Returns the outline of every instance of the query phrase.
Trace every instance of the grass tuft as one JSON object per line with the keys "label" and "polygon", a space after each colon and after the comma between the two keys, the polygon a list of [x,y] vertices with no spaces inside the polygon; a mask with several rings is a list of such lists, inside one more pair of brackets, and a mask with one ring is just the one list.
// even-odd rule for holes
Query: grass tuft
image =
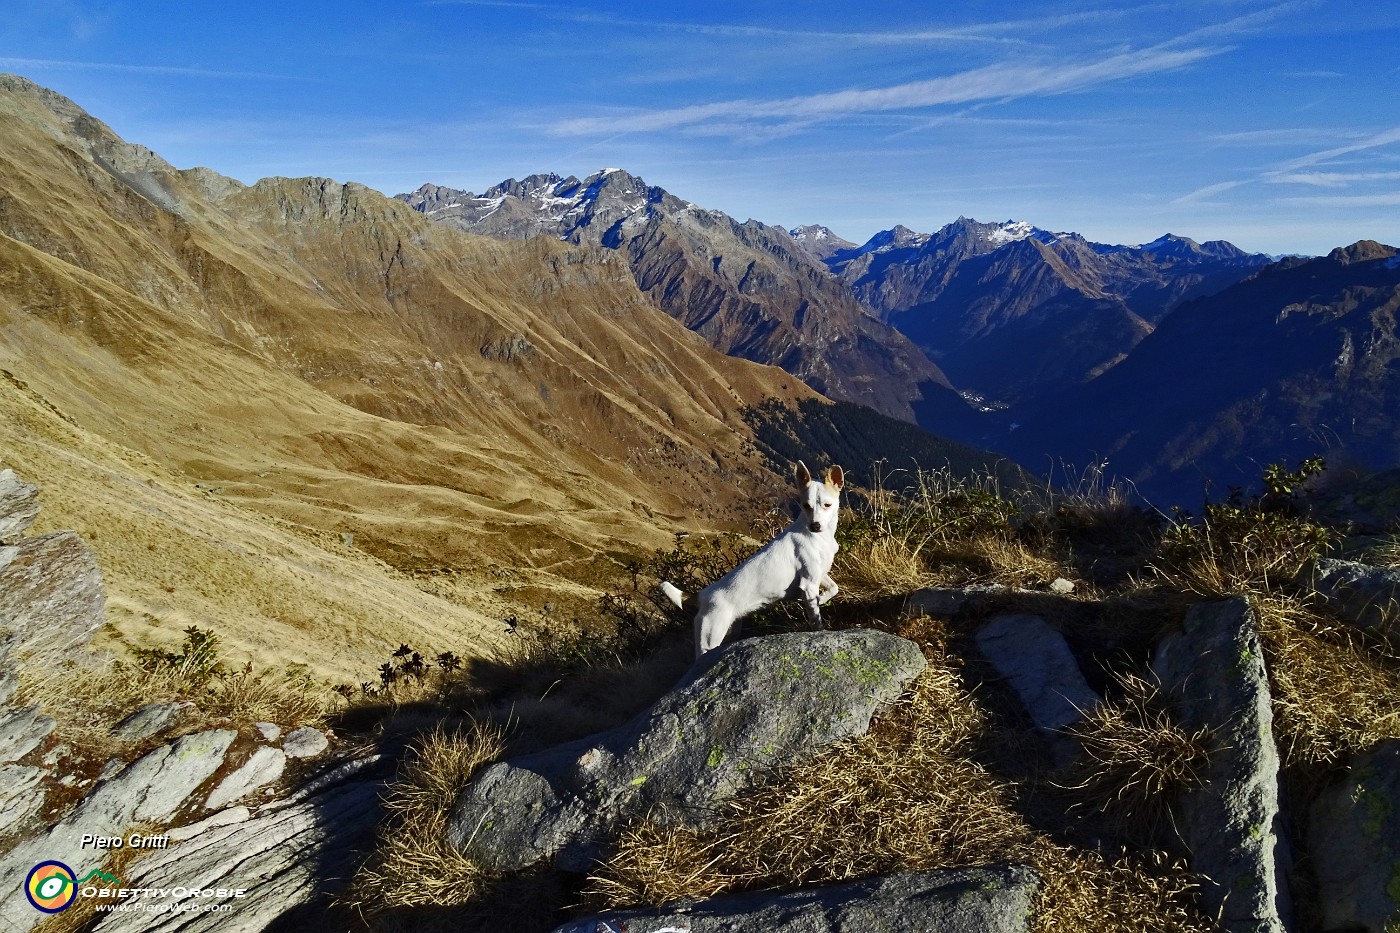
{"label": "grass tuft", "polygon": [[[510,885],[499,873],[492,872],[455,849],[447,840],[447,822],[458,796],[480,768],[500,758],[506,746],[502,731],[493,727],[472,723],[457,732],[439,728],[422,737],[405,761],[401,779],[391,787],[386,804],[388,815],[372,859],[357,872],[339,899],[340,905],[356,912],[377,930],[407,929],[432,930],[436,925],[408,921],[406,917],[451,917],[459,924],[469,921],[473,913],[490,908],[493,894]],[[538,928],[539,917],[521,916],[522,929]],[[438,914],[423,908],[454,908]]]}
{"label": "grass tuft", "polygon": [[1206,728],[1190,734],[1172,720],[1157,682],[1127,671],[1115,676],[1116,699],[1099,705],[1071,730],[1080,741],[1085,753],[1076,765],[1074,782],[1067,788],[1108,816],[1130,836],[1151,839],[1170,824],[1170,802],[1179,791],[1200,785],[1206,761]]}

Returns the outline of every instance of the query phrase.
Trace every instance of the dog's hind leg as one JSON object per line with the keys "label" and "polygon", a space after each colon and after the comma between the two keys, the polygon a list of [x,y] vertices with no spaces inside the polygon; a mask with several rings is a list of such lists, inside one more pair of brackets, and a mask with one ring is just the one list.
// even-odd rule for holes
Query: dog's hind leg
{"label": "dog's hind leg", "polygon": [[717,647],[723,642],[735,620],[734,614],[725,606],[706,599],[702,596],[700,609],[695,618],[695,641],[697,658]]}
{"label": "dog's hind leg", "polygon": [[839,588],[829,575],[824,575],[818,589],[818,601],[820,605],[824,605],[839,592]]}

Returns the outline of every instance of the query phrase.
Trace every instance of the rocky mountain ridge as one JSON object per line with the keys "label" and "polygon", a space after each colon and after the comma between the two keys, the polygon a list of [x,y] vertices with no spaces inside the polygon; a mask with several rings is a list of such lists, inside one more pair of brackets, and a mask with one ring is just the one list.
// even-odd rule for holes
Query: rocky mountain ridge
{"label": "rocky mountain ridge", "polygon": [[823,393],[911,421],[918,401],[939,398],[958,404],[943,373],[901,334],[872,317],[811,253],[783,229],[752,220],[740,222],[722,212],[705,210],[620,169],[605,169],[582,180],[545,173],[502,182],[481,195],[432,185],[396,197],[435,220],[459,230],[511,240],[539,236],[612,248],[624,256],[639,287],[669,313],[723,352],[786,369]]}

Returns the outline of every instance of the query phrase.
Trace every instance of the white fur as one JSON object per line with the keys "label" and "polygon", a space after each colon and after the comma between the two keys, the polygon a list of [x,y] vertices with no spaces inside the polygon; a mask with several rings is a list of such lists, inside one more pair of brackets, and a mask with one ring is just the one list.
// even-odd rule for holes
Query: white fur
{"label": "white fur", "polygon": [[[748,560],[699,593],[695,630],[697,657],[719,646],[737,620],[783,598],[802,600],[809,625],[814,629],[822,628],[820,608],[839,591],[828,574],[838,548],[835,538],[839,509],[839,497],[844,478],[839,465],[828,469],[822,482],[814,481],[803,463],[796,464],[794,479],[799,490],[801,511],[797,518],[781,533]],[[682,591],[668,582],[661,583],[661,592],[679,608],[682,604]]]}

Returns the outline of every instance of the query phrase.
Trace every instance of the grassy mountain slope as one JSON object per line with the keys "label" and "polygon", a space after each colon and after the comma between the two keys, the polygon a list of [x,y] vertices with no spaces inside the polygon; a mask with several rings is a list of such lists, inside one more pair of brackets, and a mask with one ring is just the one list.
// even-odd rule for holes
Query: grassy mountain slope
{"label": "grassy mountain slope", "polygon": [[[766,475],[739,411],[767,398],[810,399],[811,391],[781,371],[723,357],[649,303],[609,251],[556,243],[503,243],[457,234],[368,189],[321,180],[270,179],[248,188],[203,169],[176,171],[152,152],[126,143],[69,101],[12,76],[0,80],[0,363],[5,372],[0,459],[45,486],[46,521],[88,531],[104,565],[120,637],[178,640],[178,628],[190,621],[216,628],[232,648],[279,657],[292,631],[330,647],[314,654],[323,668],[358,673],[403,639],[437,650],[489,643],[501,616],[554,602],[558,614],[593,601],[596,582],[617,570],[607,551],[655,546],[707,506],[706,522],[724,521]],[[287,564],[267,584],[267,562]]]}

